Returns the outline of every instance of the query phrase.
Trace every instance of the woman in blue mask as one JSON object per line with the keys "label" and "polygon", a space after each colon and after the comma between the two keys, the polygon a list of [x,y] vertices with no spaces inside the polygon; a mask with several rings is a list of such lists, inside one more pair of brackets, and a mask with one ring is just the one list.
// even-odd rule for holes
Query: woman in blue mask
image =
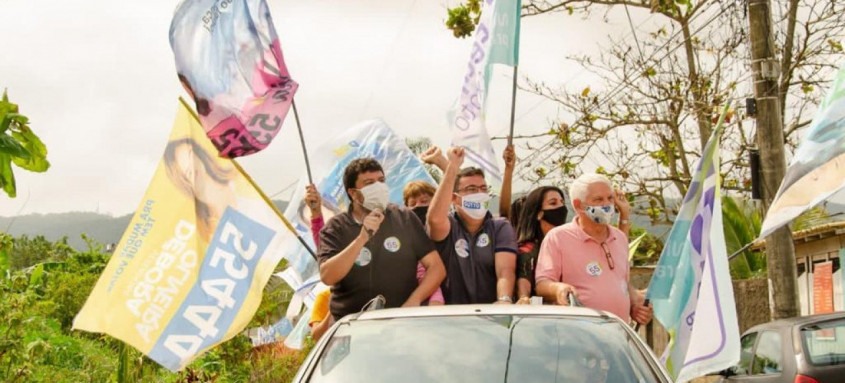
{"label": "woman in blue mask", "polygon": [[516,288],[518,299],[517,304],[529,304],[531,296],[535,295],[534,288],[534,274],[540,245],[544,237],[552,228],[562,225],[566,222],[568,212],[565,204],[563,191],[559,188],[552,186],[544,186],[533,190],[525,197],[516,226],[518,247],[517,282]]}

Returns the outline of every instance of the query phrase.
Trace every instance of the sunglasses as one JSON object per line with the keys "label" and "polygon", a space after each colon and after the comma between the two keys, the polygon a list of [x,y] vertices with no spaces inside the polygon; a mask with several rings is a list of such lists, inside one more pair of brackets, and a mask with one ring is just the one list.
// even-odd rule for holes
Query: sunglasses
{"label": "sunglasses", "polygon": [[608,265],[611,270],[615,269],[615,264],[613,258],[607,245],[605,242],[600,243],[600,244],[605,254]]}

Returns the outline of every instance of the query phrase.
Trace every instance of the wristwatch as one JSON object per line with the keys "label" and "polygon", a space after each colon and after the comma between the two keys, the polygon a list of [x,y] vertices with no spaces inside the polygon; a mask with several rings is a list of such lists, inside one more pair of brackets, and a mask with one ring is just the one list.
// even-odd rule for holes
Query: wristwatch
{"label": "wristwatch", "polygon": [[630,220],[626,219],[621,219],[620,217],[619,221],[619,225],[626,225],[631,223]]}
{"label": "wristwatch", "polygon": [[504,296],[499,296],[497,301],[501,302],[505,302],[512,303],[512,297],[508,295],[502,295]]}

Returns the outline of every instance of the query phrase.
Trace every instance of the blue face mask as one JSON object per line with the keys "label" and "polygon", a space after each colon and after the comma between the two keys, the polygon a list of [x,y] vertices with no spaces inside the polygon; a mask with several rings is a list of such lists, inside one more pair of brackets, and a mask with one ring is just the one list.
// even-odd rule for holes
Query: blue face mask
{"label": "blue face mask", "polygon": [[615,209],[613,205],[606,205],[604,206],[586,206],[585,211],[586,215],[594,222],[598,224],[610,224],[611,221],[615,213]]}

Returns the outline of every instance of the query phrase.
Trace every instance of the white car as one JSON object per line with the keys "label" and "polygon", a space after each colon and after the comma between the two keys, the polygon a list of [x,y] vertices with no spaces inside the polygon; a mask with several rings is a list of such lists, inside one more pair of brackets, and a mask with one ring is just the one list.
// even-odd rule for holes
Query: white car
{"label": "white car", "polygon": [[651,351],[626,324],[611,314],[591,309],[553,306],[506,305],[452,305],[446,306],[375,310],[348,316],[337,322],[315,346],[300,368],[293,382],[404,382],[531,382],[626,383],[667,382],[672,381]]}

